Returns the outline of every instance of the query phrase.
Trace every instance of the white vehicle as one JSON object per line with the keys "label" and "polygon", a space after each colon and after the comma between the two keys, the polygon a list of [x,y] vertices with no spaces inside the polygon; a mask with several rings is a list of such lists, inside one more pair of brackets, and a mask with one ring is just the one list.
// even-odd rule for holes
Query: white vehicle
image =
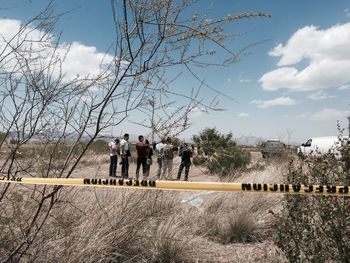
{"label": "white vehicle", "polygon": [[299,147],[298,148],[298,155],[310,155],[317,156],[322,155],[328,153],[333,153],[336,158],[340,158],[340,151],[341,143],[338,137],[336,136],[330,136],[328,137],[316,137],[308,139],[306,143],[304,143]]}

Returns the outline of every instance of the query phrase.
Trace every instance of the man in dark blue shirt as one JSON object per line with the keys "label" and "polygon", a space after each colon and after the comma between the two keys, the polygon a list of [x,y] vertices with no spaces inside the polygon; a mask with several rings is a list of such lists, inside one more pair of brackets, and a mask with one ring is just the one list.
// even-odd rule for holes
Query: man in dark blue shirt
{"label": "man in dark blue shirt", "polygon": [[185,169],[185,175],[184,180],[187,181],[188,181],[188,177],[191,163],[191,158],[193,155],[193,154],[187,143],[185,143],[184,148],[180,150],[181,162],[178,173],[177,178],[177,180],[180,180],[183,169],[184,167]]}

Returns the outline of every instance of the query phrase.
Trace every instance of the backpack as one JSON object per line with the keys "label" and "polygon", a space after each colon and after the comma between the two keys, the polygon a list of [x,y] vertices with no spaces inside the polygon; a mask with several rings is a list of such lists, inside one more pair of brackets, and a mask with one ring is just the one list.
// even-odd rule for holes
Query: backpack
{"label": "backpack", "polygon": [[173,148],[172,146],[165,146],[163,150],[164,158],[167,159],[173,159],[174,155]]}

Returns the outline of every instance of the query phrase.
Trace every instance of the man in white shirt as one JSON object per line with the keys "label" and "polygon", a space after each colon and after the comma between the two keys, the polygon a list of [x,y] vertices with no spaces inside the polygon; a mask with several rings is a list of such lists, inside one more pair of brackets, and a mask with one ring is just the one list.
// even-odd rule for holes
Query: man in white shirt
{"label": "man in white shirt", "polygon": [[109,172],[109,176],[114,177],[116,177],[116,171],[117,167],[118,155],[120,154],[119,149],[119,144],[120,142],[118,138],[115,139],[108,144],[110,153],[110,163]]}
{"label": "man in white shirt", "polygon": [[163,150],[165,141],[163,138],[157,145],[156,143],[156,148],[157,162],[158,166],[157,175],[157,179],[160,179],[162,169],[163,157]]}
{"label": "man in white shirt", "polygon": [[128,142],[129,138],[129,134],[125,133],[122,140],[121,140],[120,144],[121,156],[122,160],[121,165],[121,174],[122,178],[127,178],[129,177],[128,172],[129,168],[129,164],[128,159],[131,154],[130,153],[129,144]]}

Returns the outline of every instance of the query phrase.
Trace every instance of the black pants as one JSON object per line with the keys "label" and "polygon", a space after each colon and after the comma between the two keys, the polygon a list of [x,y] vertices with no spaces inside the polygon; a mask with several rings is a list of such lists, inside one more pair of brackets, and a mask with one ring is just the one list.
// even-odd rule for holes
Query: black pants
{"label": "black pants", "polygon": [[139,173],[141,165],[142,165],[143,175],[145,178],[147,175],[147,158],[142,158],[138,157],[137,160],[136,177],[137,180],[139,177]]}
{"label": "black pants", "polygon": [[188,179],[189,172],[190,168],[191,162],[188,162],[184,161],[186,162],[181,162],[178,173],[177,178],[177,180],[180,180],[183,169],[184,167],[185,169],[185,175],[184,180],[187,181]]}
{"label": "black pants", "polygon": [[118,156],[116,155],[112,156],[110,156],[110,163],[109,172],[109,176],[116,177],[116,173],[117,165]]}
{"label": "black pants", "polygon": [[122,159],[121,170],[121,174],[122,178],[127,178],[129,177],[128,173],[129,169],[129,165],[128,158],[127,156],[123,156]]}
{"label": "black pants", "polygon": [[162,158],[157,158],[158,169],[157,172],[157,179],[160,179],[162,168]]}

